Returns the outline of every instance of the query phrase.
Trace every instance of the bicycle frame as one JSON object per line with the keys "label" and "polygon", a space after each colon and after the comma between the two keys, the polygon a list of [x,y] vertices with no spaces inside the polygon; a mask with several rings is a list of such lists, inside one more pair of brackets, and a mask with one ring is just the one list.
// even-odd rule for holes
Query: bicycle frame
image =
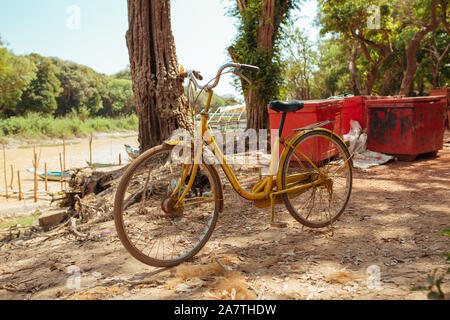
{"label": "bicycle frame", "polygon": [[[289,149],[293,147],[291,143],[287,142],[283,139],[277,138],[274,144],[275,148],[272,153],[269,169],[269,174],[266,179],[257,183],[253,188],[251,192],[246,191],[238,180],[232,169],[227,162],[226,158],[215,141],[207,124],[209,116],[209,110],[213,94],[213,90],[207,89],[209,95],[205,109],[201,114],[200,137],[203,137],[207,146],[210,146],[215,157],[221,164],[222,169],[233,188],[241,197],[251,201],[266,200],[270,200],[273,208],[274,197],[286,193],[292,194],[297,193],[315,186],[324,184],[327,177],[310,159],[300,152],[301,155],[316,169],[319,174],[318,178],[315,182],[299,185],[274,192],[274,175],[278,176],[277,181],[281,180],[278,173],[280,171],[276,167],[276,158],[279,153],[279,148],[280,144],[285,147],[281,158],[283,159],[287,153]],[[194,161],[193,165],[185,165],[184,171],[181,180],[170,197],[176,201],[175,208],[179,207],[194,183],[202,154],[203,144],[195,150]],[[290,177],[291,183],[306,181],[304,173]],[[179,194],[192,166],[192,172],[188,183],[183,193]],[[165,141],[170,145],[180,145],[179,141]],[[302,136],[300,132],[293,137]],[[276,183],[280,187],[280,183]]]}

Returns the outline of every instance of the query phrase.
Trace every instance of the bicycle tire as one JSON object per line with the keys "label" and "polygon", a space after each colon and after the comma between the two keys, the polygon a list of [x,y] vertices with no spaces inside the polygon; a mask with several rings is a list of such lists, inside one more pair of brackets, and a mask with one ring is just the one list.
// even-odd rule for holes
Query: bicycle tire
{"label": "bicycle tire", "polygon": [[[324,185],[311,187],[305,191],[293,196],[286,193],[282,195],[285,205],[292,216],[303,225],[312,228],[322,228],[328,226],[338,220],[344,211],[347,205],[351,195],[353,179],[353,164],[350,152],[342,140],[329,131],[321,129],[316,129],[303,134],[297,139],[289,149],[280,169],[282,174],[281,179],[281,185],[282,189],[286,189],[289,183],[287,177],[299,172],[306,173],[307,180],[300,183],[311,183],[319,176],[316,169],[307,161],[306,156],[321,170],[325,171],[334,168],[334,176],[329,175],[332,192]],[[321,207],[314,209],[316,203],[316,192],[324,192],[325,202],[322,193],[320,195]],[[312,216],[313,210],[321,217],[314,221]],[[342,167],[344,173],[343,177],[339,177],[337,174]],[[294,150],[300,150],[304,156],[300,154],[294,154]],[[336,189],[339,189],[343,194],[336,195]],[[292,163],[293,157],[295,158],[296,162]],[[338,169],[334,167],[341,165]],[[313,149],[316,144],[316,150]],[[325,198],[328,194],[328,200]],[[326,217],[322,218],[325,213]]]}
{"label": "bicycle tire", "polygon": [[[210,165],[203,164],[198,167],[204,173],[210,183],[211,197],[203,203],[211,202],[212,212],[207,216],[200,212],[201,202],[196,210],[190,208],[189,212],[183,211],[182,216],[176,217],[170,216],[162,210],[162,198],[167,195],[154,196],[155,200],[150,201],[151,194],[157,194],[154,190],[156,183],[152,184],[151,188],[147,188],[151,173],[156,170],[151,160],[165,154],[171,154],[174,147],[164,144],[149,150],[134,160],[124,174],[120,182],[115,196],[114,209],[114,219],[117,233],[126,250],[135,258],[145,264],[156,267],[168,267],[175,266],[193,257],[202,249],[209,239],[215,227],[221,207],[221,200],[218,196],[220,184]],[[196,241],[194,245],[184,252],[173,257],[173,252],[170,259],[164,257],[164,248],[169,249],[166,243],[162,245],[162,257],[157,257],[158,253],[152,255],[154,243],[148,254],[144,250],[149,248],[144,244],[144,249],[138,248],[138,243],[142,236],[137,240],[131,236],[134,230],[130,224],[135,221],[144,222],[148,227],[144,240],[155,240],[159,236],[161,241],[172,236],[174,237],[174,248],[179,242],[181,246],[185,246],[183,242]],[[145,184],[142,190],[137,191],[126,198],[126,195],[130,193],[128,189],[130,185],[139,185],[139,179],[134,179],[135,175],[140,173],[139,168],[150,163]],[[175,233],[181,230],[192,234],[195,230],[195,225],[201,223],[202,216],[207,219],[204,229],[198,239],[185,239]],[[138,197],[140,192],[139,207],[135,212],[127,208],[133,208],[129,204]],[[150,210],[146,207],[142,212],[143,203],[154,203]],[[174,180],[165,181],[161,178],[155,182],[172,184]],[[162,244],[158,243],[158,251]],[[160,167],[164,170],[165,165]],[[159,222],[161,226],[157,227]],[[183,236],[189,237],[189,234]]]}

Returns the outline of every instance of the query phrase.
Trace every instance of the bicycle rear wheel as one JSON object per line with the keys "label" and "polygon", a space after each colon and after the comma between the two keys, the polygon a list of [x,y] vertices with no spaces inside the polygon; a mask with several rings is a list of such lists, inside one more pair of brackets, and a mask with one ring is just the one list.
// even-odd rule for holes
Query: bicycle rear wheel
{"label": "bicycle rear wheel", "polygon": [[[296,140],[288,152],[282,167],[282,179],[281,183],[283,189],[313,183],[319,179],[319,170],[327,176],[326,181],[293,194],[283,194],[285,205],[293,217],[302,224],[311,228],[320,228],[328,226],[337,220],[344,211],[350,198],[352,187],[352,161],[350,153],[344,143],[332,133],[326,130],[317,129],[306,133]],[[308,160],[314,163],[314,167]]]}
{"label": "bicycle rear wheel", "polygon": [[[177,265],[189,259],[199,252],[209,239],[215,227],[220,209],[219,189],[220,185],[210,166],[200,164],[194,184],[183,201],[180,208],[173,209],[175,203],[168,200],[178,185],[186,166],[175,161],[172,152],[173,146],[161,145],[150,150],[143,154],[135,160],[126,171],[120,182],[115,198],[114,211],[114,217],[117,233],[122,243],[132,256],[145,264],[157,267],[168,267]],[[186,187],[188,178],[178,194],[182,194]]]}

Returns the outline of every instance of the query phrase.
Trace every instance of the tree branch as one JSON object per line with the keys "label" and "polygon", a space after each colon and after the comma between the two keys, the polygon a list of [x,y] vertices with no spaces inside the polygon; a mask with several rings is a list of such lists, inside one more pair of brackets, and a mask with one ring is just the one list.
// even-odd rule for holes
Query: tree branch
{"label": "tree branch", "polygon": [[439,56],[439,61],[441,61],[446,55],[450,48],[450,43],[449,43],[444,51],[440,57]]}
{"label": "tree branch", "polygon": [[447,34],[450,34],[450,25],[448,21],[447,20],[447,1],[449,0],[441,0],[443,14],[442,15],[441,20],[445,30],[446,30]]}
{"label": "tree branch", "polygon": [[244,0],[236,0],[239,11],[241,14],[241,16],[243,16],[246,8],[246,1]]}

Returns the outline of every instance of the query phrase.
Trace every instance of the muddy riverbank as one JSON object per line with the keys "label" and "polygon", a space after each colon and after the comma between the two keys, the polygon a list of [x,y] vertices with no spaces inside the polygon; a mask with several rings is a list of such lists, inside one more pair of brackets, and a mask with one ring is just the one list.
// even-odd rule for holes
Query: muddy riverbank
{"label": "muddy riverbank", "polygon": [[[33,168],[33,145],[29,145],[14,146],[12,143],[6,150],[6,174],[9,198],[5,199],[5,175],[3,161],[3,153],[1,157],[0,176],[0,215],[3,213],[13,213],[14,208],[40,208],[48,203],[49,198],[45,193],[39,194],[39,202],[40,206],[34,203],[34,194],[30,191],[34,190],[34,177],[32,173],[27,172],[27,168]],[[128,144],[134,146],[138,146],[137,135],[133,132],[121,132],[115,134],[111,133],[105,134],[95,134],[92,147],[93,153],[93,162],[108,163],[119,164],[119,154],[124,164],[129,160],[123,144]],[[45,163],[47,164],[47,171],[61,171],[60,160],[59,155],[63,153],[62,140],[45,140],[36,145],[36,152],[38,156],[38,171],[44,171]],[[66,161],[65,165],[66,169],[86,167],[90,157],[89,138],[70,140],[66,141]],[[18,201],[18,194],[13,192],[18,190],[18,171],[20,172],[22,192],[26,192],[24,200]],[[60,182],[54,182],[48,181],[48,192],[58,192],[62,189]],[[43,192],[45,188],[43,180],[39,180],[39,191]],[[11,166],[13,166],[13,177]],[[13,189],[11,190],[11,180]]]}

